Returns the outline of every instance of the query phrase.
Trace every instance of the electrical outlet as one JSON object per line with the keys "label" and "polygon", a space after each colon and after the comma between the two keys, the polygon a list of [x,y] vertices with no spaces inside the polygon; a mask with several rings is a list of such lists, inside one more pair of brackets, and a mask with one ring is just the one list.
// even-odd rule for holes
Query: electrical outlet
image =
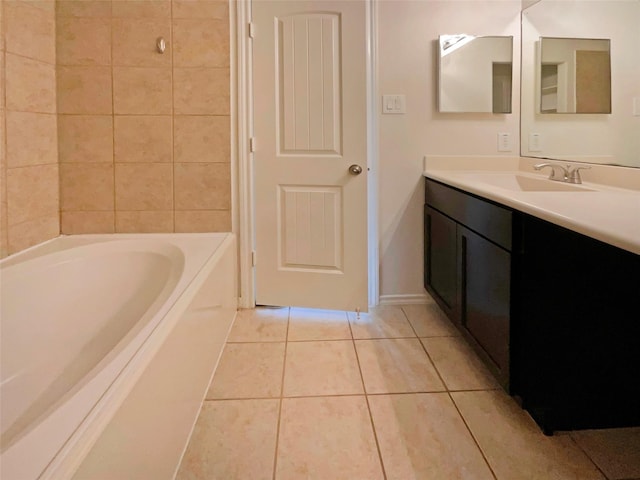
{"label": "electrical outlet", "polygon": [[507,152],[512,151],[511,138],[511,134],[509,133],[498,133],[498,151],[501,152]]}

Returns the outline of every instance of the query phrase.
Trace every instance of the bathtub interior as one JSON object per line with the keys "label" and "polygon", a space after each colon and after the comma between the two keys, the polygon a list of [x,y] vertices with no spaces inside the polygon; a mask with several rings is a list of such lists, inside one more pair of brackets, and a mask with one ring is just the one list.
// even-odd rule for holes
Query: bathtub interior
{"label": "bathtub interior", "polygon": [[124,344],[144,326],[174,288],[184,265],[184,257],[178,248],[172,247],[163,252],[133,251],[111,252],[101,255],[80,256],[70,259],[61,254],[59,261],[43,256],[2,269],[1,294],[1,367],[0,400],[2,404],[2,439],[1,448],[3,452],[31,430],[38,421],[84,385],[100,366],[118,353],[118,344]]}

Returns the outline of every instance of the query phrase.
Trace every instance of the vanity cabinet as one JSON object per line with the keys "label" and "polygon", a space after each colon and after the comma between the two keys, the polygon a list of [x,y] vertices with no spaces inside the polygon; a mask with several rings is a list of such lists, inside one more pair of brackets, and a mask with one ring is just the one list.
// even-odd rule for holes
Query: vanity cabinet
{"label": "vanity cabinet", "polygon": [[640,425],[640,256],[524,213],[426,178],[425,209],[425,287],[469,341],[508,392],[517,398],[546,434],[561,430]]}
{"label": "vanity cabinet", "polygon": [[433,181],[427,180],[425,198],[425,286],[451,320],[457,325],[487,363],[506,389],[510,386],[510,325],[512,264],[511,249],[514,242],[512,229],[513,219],[509,209]]}

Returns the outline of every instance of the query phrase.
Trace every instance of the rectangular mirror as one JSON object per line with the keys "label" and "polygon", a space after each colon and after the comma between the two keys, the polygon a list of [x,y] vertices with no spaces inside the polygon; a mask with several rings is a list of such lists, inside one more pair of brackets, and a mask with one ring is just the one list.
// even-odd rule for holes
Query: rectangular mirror
{"label": "rectangular mirror", "polygon": [[476,112],[499,113],[511,113],[512,81],[512,51],[513,37],[477,37],[465,34],[441,35],[439,39],[439,62],[438,107],[439,112],[471,113]]}
{"label": "rectangular mirror", "polygon": [[[522,10],[521,79],[521,156],[624,166],[640,168],[640,27],[640,0],[538,0]],[[586,45],[572,45],[569,50],[608,51],[609,68],[605,68],[610,84],[610,107],[595,106],[611,113],[586,115],[577,113],[549,114],[541,111],[552,109],[552,97],[546,98],[542,109],[541,90],[550,95],[554,87],[553,64],[560,60],[547,60],[548,47],[541,46],[541,37],[544,44],[550,39],[558,39],[562,42],[586,41]],[[545,72],[544,86],[541,72],[543,63],[551,63],[552,73]],[[573,98],[573,94],[566,93],[566,97]],[[591,39],[608,39],[603,42]],[[560,91],[564,87],[556,83]],[[608,96],[596,94],[597,98]]]}
{"label": "rectangular mirror", "polygon": [[589,39],[540,37],[540,113],[596,113],[607,114],[611,113],[611,60],[609,39]]}

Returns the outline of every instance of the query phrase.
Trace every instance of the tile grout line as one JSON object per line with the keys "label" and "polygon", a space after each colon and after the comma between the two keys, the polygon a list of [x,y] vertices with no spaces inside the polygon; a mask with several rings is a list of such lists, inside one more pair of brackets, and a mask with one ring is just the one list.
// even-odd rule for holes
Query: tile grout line
{"label": "tile grout line", "polygon": [[281,424],[282,414],[282,409],[284,397],[284,382],[285,374],[288,343],[288,336],[290,323],[291,307],[288,307],[287,322],[284,341],[285,346],[282,369],[281,380],[279,403],[277,424],[276,425],[276,439],[275,443],[273,467],[272,478],[274,480],[276,479],[279,442]]}
{"label": "tile grout line", "polygon": [[594,459],[592,459],[588,452],[577,442],[571,433],[570,431],[569,433],[569,437],[573,443],[574,444],[576,445],[578,449],[584,453],[584,454],[588,459],[603,476],[605,480],[611,480],[609,476],[601,469]]}
{"label": "tile grout line", "polygon": [[363,391],[372,430],[380,464],[382,471],[384,480],[388,479],[382,456],[379,441],[372,414],[366,387],[356,346],[351,324],[351,321],[349,317],[349,313],[344,312],[347,318],[353,348],[356,356],[356,360],[363,388]]}
{"label": "tile grout line", "polygon": [[111,80],[111,129],[112,127],[111,136],[112,160],[111,164],[113,171],[113,209],[113,233],[117,232],[117,221],[116,216],[117,208],[116,201],[117,197],[116,192],[117,179],[116,174],[116,144],[115,139],[116,135],[115,120],[115,108],[114,55],[114,32],[113,9],[113,1],[111,1],[109,6],[110,10],[109,22],[110,38],[110,57],[109,68]]}
{"label": "tile grout line", "polygon": [[[446,390],[446,394],[456,410],[460,418],[465,426],[482,457],[495,480],[497,480],[497,476],[485,455],[485,454],[459,409],[452,396],[447,384],[446,384],[435,363],[432,359],[426,347],[419,337],[417,338],[421,346],[427,357],[433,366],[439,378]],[[406,313],[401,306],[401,310],[415,333],[416,333],[412,323],[410,322]]]}

